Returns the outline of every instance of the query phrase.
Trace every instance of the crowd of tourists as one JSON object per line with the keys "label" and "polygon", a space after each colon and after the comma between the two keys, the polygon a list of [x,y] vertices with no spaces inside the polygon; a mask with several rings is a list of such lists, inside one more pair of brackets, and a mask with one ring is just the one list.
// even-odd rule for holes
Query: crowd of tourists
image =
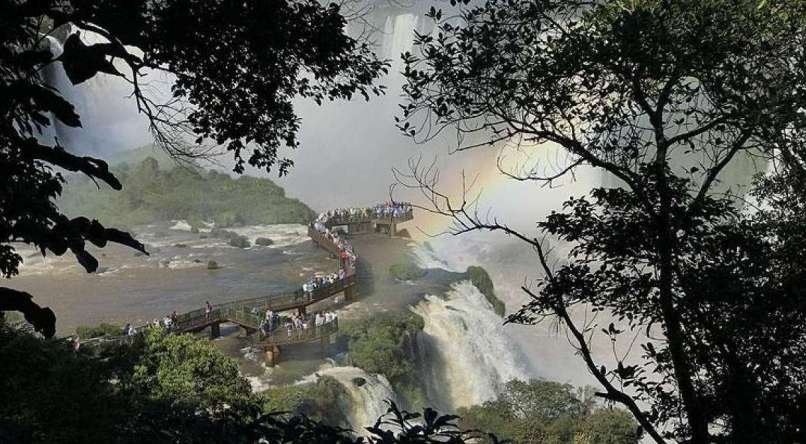
{"label": "crowd of tourists", "polygon": [[313,225],[314,229],[322,235],[326,239],[336,245],[339,251],[340,269],[344,271],[345,276],[354,275],[357,258],[351,244],[343,237],[339,233],[328,228],[322,220],[322,215],[321,215]]}
{"label": "crowd of tourists", "polygon": [[[154,318],[152,322],[147,324],[146,326],[150,326],[172,330],[178,325],[178,315],[175,310],[169,315],[165,315],[162,319]],[[122,330],[123,336],[135,336],[138,332],[137,328],[129,323],[126,323]]]}
{"label": "crowd of tourists", "polygon": [[407,202],[388,202],[386,203],[379,204],[372,208],[376,218],[391,217],[400,218],[412,212],[412,205]]}
{"label": "crowd of tourists", "polygon": [[388,202],[378,204],[372,207],[352,208],[339,208],[329,210],[320,214],[316,221],[325,224],[339,224],[364,221],[368,219],[393,217],[400,218],[412,212],[412,205],[407,202]]}
{"label": "crowd of tourists", "polygon": [[274,331],[279,327],[283,325],[285,326],[288,336],[308,330],[312,328],[317,328],[329,323],[337,320],[337,316],[335,312],[318,312],[312,315],[293,315],[290,317],[282,317],[277,313],[269,309],[265,313],[260,325],[260,330],[265,334],[269,334]]}
{"label": "crowd of tourists", "polygon": [[325,275],[315,275],[307,282],[302,285],[302,289],[306,296],[310,296],[316,289],[327,287],[343,280],[346,276],[346,272],[344,268],[342,268],[337,272],[332,273]]}

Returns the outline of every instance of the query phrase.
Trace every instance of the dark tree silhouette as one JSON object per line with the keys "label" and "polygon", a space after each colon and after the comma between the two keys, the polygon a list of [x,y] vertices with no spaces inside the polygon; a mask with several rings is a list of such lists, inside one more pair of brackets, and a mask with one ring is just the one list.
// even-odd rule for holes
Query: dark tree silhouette
{"label": "dark tree silhouette", "polygon": [[[0,356],[4,364],[0,369],[0,443],[73,443],[78,442],[147,443],[324,443],[365,444],[402,443],[416,444],[473,442],[480,437],[489,437],[488,442],[497,443],[496,437],[472,430],[460,430],[455,416],[440,415],[432,409],[425,409],[420,413],[406,412],[390,401],[388,412],[358,437],[352,431],[323,423],[302,415],[280,412],[266,414],[260,396],[252,393],[248,383],[238,372],[237,363],[204,340],[152,330],[128,344],[100,344],[74,351],[69,341],[64,339],[43,340],[33,335],[5,325],[0,317]],[[169,377],[157,377],[160,368],[170,373]],[[177,360],[181,357],[183,369],[177,369]]]}
{"label": "dark tree silhouette", "polygon": [[[508,321],[531,323],[547,318],[558,320],[603,390],[600,395],[629,409],[654,442],[804,442],[804,385],[806,381],[806,322],[803,200],[806,122],[806,3],[799,1],[650,0],[646,1],[489,0],[454,17],[432,10],[439,31],[417,38],[418,55],[405,54],[408,100],[398,124],[405,133],[422,141],[449,127],[463,136],[486,137],[482,143],[460,141],[460,150],[506,141],[520,143],[522,150],[544,149],[546,143],[561,147],[567,156],[566,163],[549,170],[528,167],[501,171],[516,179],[546,184],[571,175],[583,164],[619,178],[619,188],[595,188],[589,196],[571,200],[537,226],[548,236],[572,246],[566,262],[554,264],[545,241],[479,214],[466,194],[458,201],[439,191],[437,171],[413,161],[411,173],[399,173],[400,183],[422,191],[431,211],[454,218],[454,235],[477,230],[503,231],[533,247],[544,276],[536,285],[522,287],[533,299]],[[771,168],[768,177],[758,177],[750,197],[724,191],[725,171],[734,159],[752,155]],[[600,331],[613,341],[639,341],[643,356],[616,355],[617,368],[605,368],[591,353],[591,336]],[[615,322],[603,329],[570,315],[587,307],[614,315]]]}
{"label": "dark tree silhouette", "polygon": [[[171,154],[182,156],[204,155],[196,146],[222,145],[236,158],[235,171],[241,173],[247,164],[270,171],[275,165],[282,176],[293,164],[280,154],[283,147],[296,148],[299,120],[293,108],[293,99],[304,98],[320,102],[382,93],[382,88],[374,83],[386,65],[375,58],[369,46],[344,34],[345,20],[336,5],[323,6],[317,0],[259,1],[236,2],[221,0],[138,0],[121,2],[109,0],[0,0],[0,238],[0,272],[5,278],[15,275],[22,260],[10,242],[23,242],[60,256],[69,250],[89,273],[97,269],[97,260],[84,249],[86,241],[102,248],[108,242],[120,243],[144,252],[144,246],[128,234],[84,217],[69,219],[52,202],[61,192],[64,181],[61,170],[80,172],[120,190],[121,185],[102,160],[72,154],[83,147],[63,146],[59,140],[47,140],[42,130],[58,121],[73,128],[86,124],[59,91],[47,84],[41,72],[50,64],[60,61],[71,83],[79,84],[101,73],[120,77],[129,83],[139,111],[147,117],[155,140]],[[0,288],[0,310],[19,310],[42,334],[53,336],[55,317],[51,309],[38,307],[28,294]],[[148,74],[166,73],[176,79],[166,104],[150,96]],[[62,54],[54,54],[46,39],[58,33],[65,34]],[[81,37],[90,35],[94,44]]]}

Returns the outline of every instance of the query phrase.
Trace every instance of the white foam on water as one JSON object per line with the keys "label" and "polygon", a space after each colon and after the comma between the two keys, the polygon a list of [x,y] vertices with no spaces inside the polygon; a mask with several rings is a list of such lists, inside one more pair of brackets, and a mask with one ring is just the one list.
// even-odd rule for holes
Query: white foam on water
{"label": "white foam on water", "polygon": [[412,310],[422,317],[425,323],[423,333],[420,337],[420,352],[426,354],[426,358],[420,360],[428,366],[425,370],[427,380],[426,387],[430,400],[441,400],[442,404],[452,409],[479,404],[497,397],[506,382],[515,379],[528,380],[532,374],[527,361],[503,326],[503,319],[495,313],[492,306],[473,284],[465,280],[453,285],[444,297],[429,295]]}
{"label": "white foam on water", "polygon": [[333,378],[342,385],[350,397],[344,401],[342,407],[354,432],[359,435],[366,435],[365,428],[374,425],[378,418],[384,415],[387,411],[389,406],[388,401],[397,401],[397,396],[388,380],[382,375],[369,374],[361,368],[348,366],[334,366],[330,364],[325,364],[316,372],[301,379],[295,384],[304,384],[316,382],[321,377],[328,376]]}
{"label": "white foam on water", "polygon": [[187,221],[183,220],[172,220],[173,224],[169,229],[173,230],[182,231],[191,231],[192,227],[191,226]]}
{"label": "white foam on water", "polygon": [[227,228],[228,231],[234,232],[249,239],[250,243],[254,245],[257,238],[262,237],[267,238],[273,241],[272,247],[282,248],[302,243],[309,239],[306,226],[299,224],[273,224],[271,225],[257,225],[233,228]]}

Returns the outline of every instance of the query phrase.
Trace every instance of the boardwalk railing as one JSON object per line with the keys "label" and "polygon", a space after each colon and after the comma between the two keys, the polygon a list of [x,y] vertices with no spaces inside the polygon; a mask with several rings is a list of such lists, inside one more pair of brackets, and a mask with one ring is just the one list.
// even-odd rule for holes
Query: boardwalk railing
{"label": "boardwalk railing", "polygon": [[248,312],[265,313],[266,310],[283,311],[315,303],[342,292],[346,289],[355,285],[356,281],[355,275],[351,275],[329,285],[318,288],[310,292],[304,292],[300,289],[292,292],[256,298],[237,300],[215,306],[211,313],[207,316],[204,309],[195,310],[178,316],[174,331],[190,331],[203,328],[213,323],[236,320],[231,318],[235,313]]}
{"label": "boardwalk railing", "polygon": [[279,326],[274,330],[268,334],[261,333],[255,340],[266,345],[277,346],[293,343],[309,342],[328,337],[338,331],[338,318],[318,326],[312,326],[308,328],[295,328],[290,330],[283,326]]}
{"label": "boardwalk railing", "polygon": [[326,234],[316,230],[313,225],[309,225],[308,230],[308,234],[311,239],[322,248],[332,254],[338,257],[341,251],[338,245],[335,244]]}
{"label": "boardwalk railing", "polygon": [[[217,305],[209,313],[203,308],[194,310],[177,315],[170,331],[179,333],[197,331],[211,325],[229,321],[254,330],[259,330],[263,315],[267,310],[282,311],[303,307],[322,300],[344,291],[356,284],[355,270],[348,267],[344,278],[329,285],[320,287],[310,292],[305,292],[301,289],[291,292],[246,299],[241,299]],[[294,329],[290,331],[280,328],[267,335],[261,334],[261,340],[274,345],[278,345],[315,340],[337,332],[339,323],[335,320],[319,326],[306,329]],[[323,223],[327,227],[342,225],[369,223],[394,224],[413,220],[413,214],[411,210],[395,216],[376,215],[375,210],[367,210],[354,215],[334,216]],[[341,252],[340,247],[326,234],[319,231],[311,224],[308,228],[308,236],[322,248],[338,257]],[[130,343],[135,337],[122,335],[89,339],[83,343]],[[148,325],[134,327],[139,333]]]}
{"label": "boardwalk railing", "polygon": [[364,223],[402,223],[413,219],[413,211],[409,210],[410,211],[394,216],[376,215],[374,212],[368,215],[362,214],[339,216],[340,215],[334,216],[325,221],[323,225],[330,226],[334,226]]}

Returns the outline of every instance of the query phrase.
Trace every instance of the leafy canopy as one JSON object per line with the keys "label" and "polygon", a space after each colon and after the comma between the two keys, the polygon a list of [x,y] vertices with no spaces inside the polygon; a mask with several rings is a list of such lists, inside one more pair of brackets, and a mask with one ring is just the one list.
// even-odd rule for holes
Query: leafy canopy
{"label": "leafy canopy", "polygon": [[[61,194],[64,181],[61,171],[81,172],[94,181],[102,181],[118,191],[123,186],[103,160],[72,154],[83,150],[81,146],[67,146],[44,130],[58,122],[69,127],[91,126],[92,122],[82,122],[73,105],[42,76],[47,69],[62,69],[74,85],[100,75],[118,76],[130,85],[138,111],[147,117],[156,142],[173,155],[188,157],[205,153],[210,144],[223,146],[235,158],[235,172],[242,173],[246,164],[269,171],[276,166],[282,176],[293,163],[279,153],[283,147],[297,148],[299,121],[292,104],[297,97],[319,102],[383,93],[383,88],[373,83],[387,67],[373,55],[370,46],[345,34],[345,20],[335,3],[324,6],[315,0],[236,2],[217,0],[138,0],[122,2],[111,0],[1,0],[0,7],[0,171],[0,275],[14,277],[22,260],[10,242],[23,242],[60,256],[69,250],[89,273],[97,269],[98,261],[84,249],[86,241],[102,248],[108,242],[120,243],[145,252],[144,246],[126,233],[83,216],[68,218],[53,202]],[[37,306],[30,294],[0,287],[0,310],[23,311],[27,320],[48,337],[55,333],[55,315],[50,309]],[[150,79],[163,74],[174,81],[168,98],[163,101],[148,94],[154,87]],[[55,36],[60,36],[64,50],[58,54]]]}
{"label": "leafy canopy", "polygon": [[[568,257],[556,258],[539,238],[478,214],[464,195],[460,203],[438,190],[438,173],[414,165],[413,173],[399,176],[408,186],[424,189],[432,210],[453,218],[457,234],[476,230],[503,231],[534,247],[543,277],[536,286],[524,286],[532,301],[509,320],[528,324],[549,318],[559,322],[602,389],[600,396],[626,406],[654,442],[789,442],[803,440],[802,418],[806,378],[806,307],[802,304],[804,279],[802,202],[806,175],[806,2],[791,0],[760,2],[756,0],[526,1],[491,0],[453,15],[431,10],[438,30],[417,38],[415,54],[404,54],[407,100],[397,121],[402,132],[424,141],[449,128],[459,133],[459,150],[508,143],[528,153],[553,147],[561,149],[560,165],[526,164],[514,170],[498,165],[509,178],[546,185],[571,176],[584,165],[617,180],[617,188],[596,187],[587,197],[575,198],[537,225],[549,238],[568,246]],[[741,159],[756,159],[768,174],[753,182],[751,194],[737,193],[725,180]],[[591,350],[591,335],[600,334],[630,353],[615,353],[609,369]],[[588,308],[614,321],[605,327],[570,314]],[[635,340],[641,351],[628,346]]]}
{"label": "leafy canopy", "polygon": [[[208,341],[180,335],[170,335],[157,328],[137,337],[133,344],[120,347],[90,346],[86,342],[76,353],[68,341],[60,339],[45,340],[7,326],[0,319],[0,391],[0,437],[4,443],[73,443],[78,442],[151,443],[202,442],[252,443],[259,441],[306,444],[313,442],[355,444],[366,443],[464,443],[482,435],[477,432],[458,430],[454,416],[441,416],[429,408],[421,414],[402,411],[392,403],[389,410],[368,433],[370,438],[357,438],[352,432],[313,418],[323,414],[329,419],[340,416],[334,410],[339,391],[337,382],[325,377],[312,393],[302,393],[303,397],[317,396],[303,403],[325,402],[321,405],[299,406],[294,388],[284,393],[275,390],[266,394],[270,399],[252,394],[246,380],[238,374],[236,362],[226,356]],[[274,410],[295,406],[301,409],[292,413]],[[385,429],[400,431],[393,435]]]}
{"label": "leafy canopy", "polygon": [[593,444],[634,444],[639,441],[634,420],[626,410],[597,407],[591,398],[591,387],[575,391],[572,386],[549,381],[534,380],[529,382],[514,380],[507,383],[498,399],[479,405],[459,409],[460,423],[461,428],[489,430],[497,436],[521,443],[576,443],[581,442]]}

